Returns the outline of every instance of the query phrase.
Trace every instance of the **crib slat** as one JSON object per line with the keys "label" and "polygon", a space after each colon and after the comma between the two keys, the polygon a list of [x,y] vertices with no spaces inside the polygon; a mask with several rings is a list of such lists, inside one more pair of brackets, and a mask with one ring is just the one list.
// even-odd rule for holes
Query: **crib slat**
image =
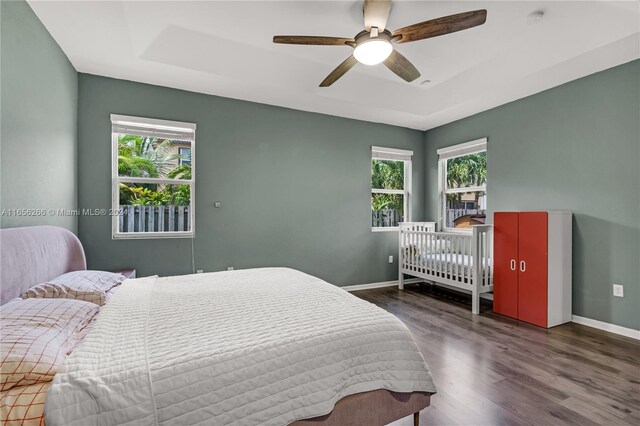
{"label": "crib slat", "polygon": [[489,255],[491,248],[491,234],[485,230],[484,234],[485,240],[485,244],[483,260],[483,272],[485,279],[485,286],[490,286],[489,261]]}
{"label": "crib slat", "polygon": [[407,237],[407,245],[409,252],[409,254],[407,260],[407,268],[408,270],[412,270],[412,266],[414,257],[413,252],[413,234],[408,232]]}
{"label": "crib slat", "polygon": [[459,265],[458,272],[458,276],[459,282],[464,283],[464,263],[465,259],[464,250],[464,246],[467,238],[461,237],[459,243],[461,247],[461,248],[458,252],[458,262],[460,266]]}
{"label": "crib slat", "polygon": [[449,238],[448,236],[443,236],[441,243],[441,254],[442,258],[443,274],[444,278],[446,278],[450,277],[449,265],[448,260],[447,246]]}
{"label": "crib slat", "polygon": [[462,278],[460,268],[459,268],[462,250],[461,244],[462,246],[463,237],[458,236],[456,240],[456,242],[455,261],[457,265],[455,269],[456,271],[456,281],[459,282],[463,281]]}
{"label": "crib slat", "polygon": [[[468,260],[469,259],[469,255],[468,244],[469,240],[465,239],[464,240],[464,258]],[[468,284],[469,282],[469,277],[468,270],[466,265],[463,265],[462,271],[464,279],[465,278],[467,282]]]}
{"label": "crib slat", "polygon": [[417,252],[419,248],[419,234],[413,233],[413,238],[414,250],[412,258],[413,267],[412,269],[413,271],[417,271],[418,258],[418,254]]}
{"label": "crib slat", "polygon": [[446,278],[447,273],[446,256],[445,250],[446,237],[442,236],[440,236],[438,249],[440,258],[440,267],[441,277]]}
{"label": "crib slat", "polygon": [[420,266],[420,272],[424,272],[425,270],[425,260],[423,255],[422,254],[422,250],[424,249],[426,242],[426,235],[424,234],[420,234],[420,243],[418,252],[419,256]]}
{"label": "crib slat", "polygon": [[[458,242],[459,246],[459,248],[457,251],[459,254],[457,258],[459,262],[463,262],[464,261],[465,243],[465,238],[460,238]],[[464,269],[459,267],[458,270],[458,278],[459,282],[463,283],[464,281]]]}
{"label": "crib slat", "polygon": [[448,243],[450,248],[447,259],[450,264],[450,273],[449,278],[457,282],[456,251],[455,249],[457,237],[450,237]]}
{"label": "crib slat", "polygon": [[412,229],[411,227],[407,233],[406,233],[405,237],[405,241],[407,253],[405,260],[405,269],[410,270],[411,261],[412,257],[411,244],[411,235],[410,230]]}
{"label": "crib slat", "polygon": [[430,258],[431,268],[430,266],[431,271],[431,275],[436,276],[437,274],[437,256],[434,250],[435,244],[435,235],[431,235],[430,238],[430,244],[429,248],[430,252]]}
{"label": "crib slat", "polygon": [[[470,240],[465,239],[464,243],[465,249],[465,255],[467,259],[470,259],[469,252],[469,246]],[[463,268],[463,272],[467,280],[467,284],[471,282],[470,277],[468,266],[465,265]]]}
{"label": "crib slat", "polygon": [[436,244],[436,250],[438,253],[438,267],[440,270],[440,278],[442,278],[444,274],[442,272],[442,245],[442,238],[439,234],[436,238],[439,240]]}
{"label": "crib slat", "polygon": [[478,261],[480,261],[480,269],[482,276],[482,284],[483,288],[487,286],[487,279],[488,277],[485,270],[485,263],[486,265],[485,259],[487,251],[487,234],[484,232],[482,232],[482,240],[483,244],[482,249],[482,253]]}
{"label": "crib slat", "polygon": [[444,257],[443,248],[445,241],[444,237],[439,235],[438,240],[438,245],[437,245],[439,260],[440,273],[440,277],[445,277],[446,275],[446,270],[444,262]]}
{"label": "crib slat", "polygon": [[474,274],[474,271],[472,265],[474,250],[474,241],[472,237],[469,241],[469,260],[468,265],[470,281],[469,282],[472,286],[474,283],[475,278]]}
{"label": "crib slat", "polygon": [[417,261],[417,256],[415,247],[417,247],[417,236],[419,235],[414,232],[412,235],[412,241],[414,249],[412,257],[412,265],[411,269],[415,272],[417,269],[416,265]]}
{"label": "crib slat", "polygon": [[420,245],[420,260],[421,270],[423,273],[427,271],[427,256],[426,258],[427,252],[426,254],[427,240],[429,234],[426,234],[422,235],[422,242]]}
{"label": "crib slat", "polygon": [[488,254],[490,251],[490,235],[489,233],[485,231],[484,234],[485,243],[483,261],[482,267],[484,278],[485,276],[485,286],[489,285],[488,262]]}
{"label": "crib slat", "polygon": [[406,248],[406,246],[404,242],[406,234],[405,229],[401,227],[400,231],[399,244],[399,260],[398,258],[400,272],[401,274],[401,270],[404,269],[405,264],[406,252],[405,246]]}
{"label": "crib slat", "polygon": [[474,266],[476,274],[476,278],[478,281],[478,287],[481,288],[483,283],[483,277],[481,273],[481,263],[479,264],[477,263],[482,261],[483,244],[482,237],[482,233],[478,233],[476,242],[477,246],[477,254],[474,260]]}
{"label": "crib slat", "polygon": [[426,234],[425,237],[425,244],[422,248],[424,255],[425,261],[424,259],[425,265],[425,274],[430,274],[430,250],[429,252],[430,236],[432,234]]}
{"label": "crib slat", "polygon": [[404,265],[405,269],[409,269],[410,255],[410,249],[409,234],[405,232],[404,243],[407,251],[405,252],[407,253],[404,259]]}
{"label": "crib slat", "polygon": [[422,261],[422,257],[421,253],[422,249],[421,240],[421,234],[417,233],[413,235],[414,240],[413,245],[413,253],[412,257],[413,261],[413,270],[419,272],[420,272],[420,264]]}
{"label": "crib slat", "polygon": [[426,244],[424,248],[425,250],[426,265],[425,272],[426,274],[431,275],[431,248],[430,250],[431,244],[431,234],[427,234],[426,237]]}
{"label": "crib slat", "polygon": [[434,256],[436,260],[436,276],[441,277],[441,257],[438,249],[439,241],[439,236],[435,235]]}

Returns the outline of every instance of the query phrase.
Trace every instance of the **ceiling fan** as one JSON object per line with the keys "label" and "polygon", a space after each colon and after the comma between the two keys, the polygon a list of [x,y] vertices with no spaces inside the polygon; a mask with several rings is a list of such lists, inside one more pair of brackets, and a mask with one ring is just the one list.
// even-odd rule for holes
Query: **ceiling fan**
{"label": "ceiling fan", "polygon": [[273,37],[273,42],[283,44],[338,46],[346,45],[354,48],[354,52],[321,82],[320,87],[327,87],[332,85],[358,62],[368,65],[375,65],[381,63],[407,82],[411,82],[421,75],[414,65],[394,48],[394,44],[406,43],[439,36],[471,28],[485,23],[487,11],[483,9],[455,14],[426,21],[398,29],[391,33],[386,27],[391,7],[391,0],[364,0],[364,21],[365,29],[352,38],[313,36],[301,36],[279,35]]}

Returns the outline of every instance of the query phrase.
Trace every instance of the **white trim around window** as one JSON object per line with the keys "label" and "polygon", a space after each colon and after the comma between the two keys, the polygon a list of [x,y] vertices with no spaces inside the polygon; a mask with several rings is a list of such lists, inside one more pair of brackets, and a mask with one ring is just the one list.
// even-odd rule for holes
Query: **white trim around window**
{"label": "white trim around window", "polygon": [[[404,180],[403,189],[398,190],[394,189],[379,189],[371,188],[371,194],[398,194],[403,196],[404,221],[410,221],[411,215],[412,176],[412,159],[413,151],[394,148],[375,146],[371,146],[371,160],[375,159],[380,160],[403,161],[404,165]],[[398,227],[377,227],[371,226],[372,232],[394,232],[398,230]]]}
{"label": "white trim around window", "polygon": [[486,184],[481,186],[474,186],[459,188],[447,188],[447,160],[488,150],[487,149],[487,138],[482,138],[471,141],[443,148],[437,150],[438,158],[438,192],[439,216],[438,221],[440,229],[445,232],[453,232],[468,233],[472,230],[463,230],[452,228],[446,226],[446,198],[447,194],[463,193],[484,191],[486,194]]}
{"label": "white trim around window", "polygon": [[[112,168],[112,239],[142,239],[165,238],[193,238],[195,234],[195,137],[196,123],[191,123],[123,115],[111,114],[112,130],[111,136]],[[119,191],[120,183],[141,183],[167,185],[188,185],[190,189],[190,202],[188,209],[189,231],[137,232],[120,232],[119,227],[120,206]],[[146,177],[119,176],[118,169],[118,134],[129,134],[137,136],[145,136],[180,141],[189,141],[191,150],[191,179],[154,178]]]}

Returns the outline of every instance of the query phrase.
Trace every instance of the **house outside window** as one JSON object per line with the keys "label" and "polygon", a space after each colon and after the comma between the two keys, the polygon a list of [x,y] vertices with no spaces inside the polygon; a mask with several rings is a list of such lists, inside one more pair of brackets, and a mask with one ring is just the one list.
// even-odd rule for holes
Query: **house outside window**
{"label": "house outside window", "polygon": [[189,147],[180,147],[178,148],[179,160],[179,164],[191,165],[191,148]]}
{"label": "house outside window", "polygon": [[112,114],[112,211],[112,235],[114,239],[139,238],[158,238],[193,237],[195,228],[195,167],[195,123],[188,123]]}
{"label": "house outside window", "polygon": [[472,141],[438,150],[439,162],[440,228],[446,231],[471,231],[473,225],[484,224],[486,220],[487,198],[487,138]]}
{"label": "house outside window", "polygon": [[398,149],[372,146],[371,173],[371,226],[373,231],[396,230],[400,222],[409,221],[411,194],[411,163],[412,151]]}

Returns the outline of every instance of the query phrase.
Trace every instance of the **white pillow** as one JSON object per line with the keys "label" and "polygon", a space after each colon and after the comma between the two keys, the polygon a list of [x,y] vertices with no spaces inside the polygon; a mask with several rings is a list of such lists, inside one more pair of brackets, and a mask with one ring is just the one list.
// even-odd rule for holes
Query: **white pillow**
{"label": "white pillow", "polygon": [[108,298],[107,292],[121,283],[127,278],[120,274],[102,271],[88,270],[80,270],[67,273],[49,281],[32,287],[22,294],[22,298],[64,298],[81,300],[94,303],[100,306],[104,305]]}

